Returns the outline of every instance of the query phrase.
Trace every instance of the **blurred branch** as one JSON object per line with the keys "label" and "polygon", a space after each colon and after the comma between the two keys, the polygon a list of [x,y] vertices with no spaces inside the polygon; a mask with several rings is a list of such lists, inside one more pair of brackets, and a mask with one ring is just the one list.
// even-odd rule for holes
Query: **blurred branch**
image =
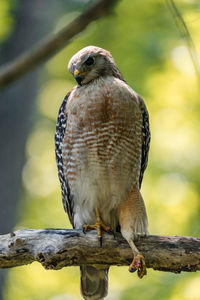
{"label": "blurred branch", "polygon": [[17,58],[12,62],[8,63],[0,67],[0,87],[4,87],[10,83],[24,75],[27,72],[31,70],[41,63],[45,61],[60,50],[65,46],[70,43],[75,36],[86,28],[91,22],[100,18],[108,14],[113,5],[119,0],[99,0],[91,6],[68,25],[60,31],[54,35],[46,39],[42,42]]}
{"label": "blurred branch", "polygon": [[181,14],[175,4],[173,0],[166,0],[167,5],[174,19],[179,32],[185,43],[188,49],[192,62],[197,75],[199,78],[200,80],[200,65],[198,55],[193,41],[186,24]]}
{"label": "blurred branch", "polygon": [[[80,230],[58,229],[43,229],[39,230],[27,229],[0,236],[0,268],[8,268],[28,264],[38,260],[46,269],[60,269],[67,266],[77,266],[86,264],[91,265],[119,265],[117,266],[129,265],[132,260],[133,256],[132,252],[127,242],[122,238],[121,234],[117,233],[115,239],[112,235],[104,234],[103,239],[103,246],[100,248],[96,233],[92,232],[85,234]],[[173,272],[178,273],[182,271],[194,272],[200,269],[200,239],[191,237],[171,236],[152,236],[150,235],[135,242],[140,251],[144,255],[148,269],[152,268],[156,270]]]}

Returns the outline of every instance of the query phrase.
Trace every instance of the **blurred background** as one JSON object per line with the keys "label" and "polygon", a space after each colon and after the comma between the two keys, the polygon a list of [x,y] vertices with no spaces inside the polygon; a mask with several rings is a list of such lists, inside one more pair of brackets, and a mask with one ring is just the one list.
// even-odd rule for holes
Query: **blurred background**
{"label": "blurred background", "polygon": [[[105,48],[111,52],[127,82],[145,99],[150,115],[152,138],[148,168],[143,181],[142,192],[146,203],[149,220],[149,230],[151,234],[164,235],[181,235],[198,237],[200,229],[200,102],[199,78],[196,74],[186,46],[180,36],[173,18],[164,0],[120,0],[116,6],[112,15],[93,23],[82,33],[77,36],[72,43],[47,62],[2,90],[0,100],[0,234],[23,228],[71,228],[68,218],[63,209],[54,153],[54,136],[56,120],[59,107],[65,95],[75,84],[74,80],[67,70],[67,64],[72,55],[87,45],[95,45]],[[55,33],[72,20],[93,1],[81,0],[0,0],[0,61],[2,65],[30,48],[47,35]],[[79,268],[71,267],[56,271],[45,271],[40,264],[36,262],[30,265],[0,272],[0,300],[80,300],[79,283]],[[139,280],[136,275],[128,272],[126,267],[111,267],[109,277],[109,293],[106,299],[125,300],[133,299],[148,300],[200,300],[200,277],[198,273],[183,273],[178,275],[150,270],[144,280]],[[200,54],[200,0],[176,0],[176,5],[184,18],[196,47],[197,53]]]}

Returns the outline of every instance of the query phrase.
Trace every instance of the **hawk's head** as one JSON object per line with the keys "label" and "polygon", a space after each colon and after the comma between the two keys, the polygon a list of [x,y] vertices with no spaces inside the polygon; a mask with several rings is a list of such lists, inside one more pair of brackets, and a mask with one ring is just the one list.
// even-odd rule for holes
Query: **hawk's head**
{"label": "hawk's head", "polygon": [[73,56],[69,62],[68,67],[69,70],[75,78],[79,85],[83,85],[89,83],[89,82],[102,76],[113,76],[118,78],[124,81],[123,77],[118,69],[114,60],[109,52],[101,48],[93,46],[89,46],[84,48],[78,52]]}

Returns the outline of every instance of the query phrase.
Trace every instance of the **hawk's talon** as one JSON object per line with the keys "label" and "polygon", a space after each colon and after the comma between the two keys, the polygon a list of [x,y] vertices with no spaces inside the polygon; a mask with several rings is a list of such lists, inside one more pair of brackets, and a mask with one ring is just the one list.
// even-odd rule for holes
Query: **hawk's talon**
{"label": "hawk's talon", "polygon": [[100,246],[102,247],[102,230],[110,234],[114,234],[112,235],[115,236],[114,233],[114,232],[110,226],[106,226],[102,220],[100,214],[98,210],[96,210],[97,221],[96,224],[92,225],[84,225],[83,228],[83,232],[86,233],[87,231],[96,229],[97,230],[97,234],[99,242],[100,242]]}
{"label": "hawk's talon", "polygon": [[145,261],[143,255],[139,254],[135,256],[130,266],[129,267],[129,271],[131,272],[135,272],[137,270],[138,277],[142,279],[144,275],[146,275],[147,274]]}
{"label": "hawk's talon", "polygon": [[96,223],[95,225],[84,225],[83,228],[84,233],[86,233],[88,231],[92,230],[97,229]]}
{"label": "hawk's talon", "polygon": [[98,237],[99,243],[100,243],[100,247],[102,247],[102,236],[100,237]]}
{"label": "hawk's talon", "polygon": [[110,234],[112,234],[115,239],[115,233],[111,227],[110,227],[108,231],[106,231]]}
{"label": "hawk's talon", "polygon": [[129,267],[129,272],[134,273],[137,269],[132,267]]}
{"label": "hawk's talon", "polygon": [[109,234],[113,234],[114,233],[111,227],[108,227],[107,231]]}

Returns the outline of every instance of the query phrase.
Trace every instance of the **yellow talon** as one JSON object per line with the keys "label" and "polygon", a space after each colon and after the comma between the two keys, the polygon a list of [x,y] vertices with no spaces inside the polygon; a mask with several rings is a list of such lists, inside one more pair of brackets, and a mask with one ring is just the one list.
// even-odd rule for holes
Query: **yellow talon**
{"label": "yellow talon", "polygon": [[84,225],[83,228],[83,232],[85,232],[96,229],[97,230],[97,234],[99,242],[100,242],[100,246],[102,246],[102,230],[110,234],[113,234],[113,231],[110,226],[106,226],[101,218],[100,214],[98,209],[96,209],[96,213],[97,221],[94,225]]}
{"label": "yellow talon", "polygon": [[130,266],[129,267],[129,271],[131,272],[135,272],[137,270],[138,277],[141,279],[143,278],[143,276],[147,274],[146,266],[144,258],[142,254],[139,254],[135,256]]}

